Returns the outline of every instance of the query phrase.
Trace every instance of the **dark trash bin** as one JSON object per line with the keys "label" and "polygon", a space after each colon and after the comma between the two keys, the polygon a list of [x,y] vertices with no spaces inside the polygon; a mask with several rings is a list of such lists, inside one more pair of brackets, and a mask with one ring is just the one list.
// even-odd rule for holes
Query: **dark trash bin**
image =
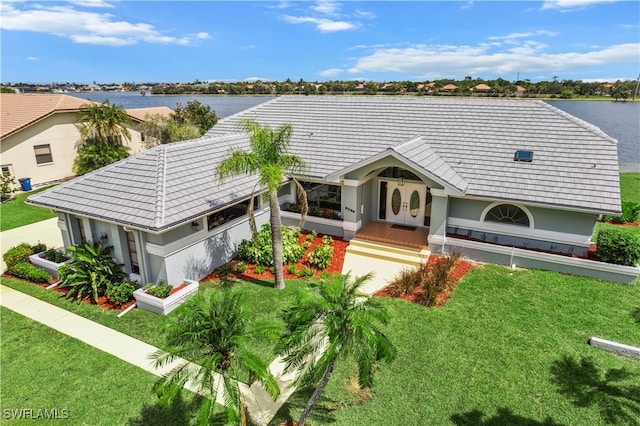
{"label": "dark trash bin", "polygon": [[20,178],[18,180],[21,186],[22,191],[29,191],[32,189],[31,186],[30,178]]}

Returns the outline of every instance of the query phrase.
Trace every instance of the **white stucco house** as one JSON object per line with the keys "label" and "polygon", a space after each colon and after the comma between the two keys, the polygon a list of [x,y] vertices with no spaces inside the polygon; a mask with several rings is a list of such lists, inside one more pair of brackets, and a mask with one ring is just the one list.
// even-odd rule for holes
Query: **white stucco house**
{"label": "white stucco house", "polygon": [[[246,118],[274,128],[289,122],[294,127],[290,149],[309,163],[305,174],[296,177],[305,184],[312,204],[328,217],[309,217],[305,227],[350,240],[369,223],[378,222],[429,233],[424,244],[433,252],[459,247],[469,258],[511,264],[516,247],[566,260],[586,255],[599,214],[621,214],[616,141],[592,125],[540,101],[348,96],[289,96],[277,98],[219,121],[211,130],[200,139],[159,146],[29,198],[29,202],[58,211],[59,224],[66,246],[88,240],[114,246],[115,256],[139,283],[201,278],[232,258],[241,239],[251,237],[245,209],[256,183],[256,176],[243,176],[219,182],[214,171],[230,150],[248,148],[249,137],[239,131],[239,123]],[[285,224],[297,225],[297,213],[286,210],[297,202],[293,185],[285,181],[279,194]],[[259,224],[268,220],[268,201],[259,196],[255,208]],[[535,257],[518,261],[522,266],[546,267],[553,262]],[[553,269],[575,273],[574,266],[566,266],[561,260]]]}
{"label": "white stucco house", "polygon": [[[0,141],[1,171],[18,179],[29,177],[32,184],[40,184],[73,177],[73,162],[76,156],[78,143],[81,141],[79,129],[76,124],[81,114],[82,107],[92,102],[84,99],[62,94],[24,94],[2,93],[0,97]],[[129,147],[132,155],[142,152],[145,148],[143,141],[144,137],[137,125],[144,121],[147,114],[169,115],[174,112],[168,107],[158,108],[139,108],[127,110],[132,122],[130,128],[131,140],[123,142]]]}

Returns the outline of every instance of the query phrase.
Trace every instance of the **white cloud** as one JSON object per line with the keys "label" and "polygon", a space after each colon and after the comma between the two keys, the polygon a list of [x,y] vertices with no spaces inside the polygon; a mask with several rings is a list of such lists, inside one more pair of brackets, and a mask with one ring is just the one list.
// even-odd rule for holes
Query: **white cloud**
{"label": "white cloud", "polygon": [[574,9],[578,9],[597,4],[610,3],[616,2],[618,0],[545,0],[543,4],[542,9],[554,9],[563,10]]}
{"label": "white cloud", "polygon": [[503,36],[491,36],[487,38],[490,40],[514,40],[524,38],[528,38],[530,37],[543,35],[546,36],[555,36],[559,33],[550,31],[543,30],[539,30],[534,32],[511,33],[507,35]]}
{"label": "white cloud", "polygon": [[355,17],[369,19],[374,19],[377,17],[376,16],[373,12],[365,11],[358,9],[353,14]]}
{"label": "white cloud", "polygon": [[472,8],[474,5],[474,1],[472,0],[470,0],[465,3],[463,3],[460,7],[460,9],[464,10]]}
{"label": "white cloud", "polygon": [[142,42],[158,44],[168,44],[189,45],[211,37],[205,32],[200,32],[193,35],[188,35],[177,37],[165,35],[153,26],[145,23],[134,23],[118,20],[113,14],[81,11],[69,6],[43,6],[35,4],[30,8],[31,4],[23,4],[23,9],[15,8],[16,2],[9,5],[3,4],[0,8],[3,17],[0,23],[0,29],[12,31],[28,31],[46,33],[69,39],[77,43],[113,46],[120,46],[136,44]]}
{"label": "white cloud", "polygon": [[109,2],[105,0],[72,0],[68,2],[70,3],[79,6],[90,8],[114,8],[115,6]]}
{"label": "white cloud", "polygon": [[40,59],[37,57],[30,56],[26,58],[28,59],[26,60],[31,61],[37,61]]}
{"label": "white cloud", "polygon": [[360,27],[359,23],[344,21],[332,20],[324,18],[308,17],[302,17],[285,15],[281,17],[287,22],[294,24],[310,23],[315,25],[320,32],[332,32],[356,29]]}
{"label": "white cloud", "polygon": [[334,15],[338,13],[341,8],[341,4],[332,1],[320,0],[313,6],[311,6],[311,9],[318,13],[328,15]]}
{"label": "white cloud", "polygon": [[584,67],[594,67],[603,65],[637,63],[638,52],[640,48],[640,43],[627,43],[585,52],[546,53],[547,45],[528,41],[520,46],[499,50],[489,44],[482,44],[475,46],[427,45],[416,45],[411,47],[374,49],[372,53],[358,59],[352,68],[347,71],[351,74],[390,72],[403,73],[428,78],[449,77],[469,75],[508,75],[525,70],[529,73],[549,73],[556,74],[561,71]]}
{"label": "white cloud", "polygon": [[317,73],[323,77],[333,77],[342,74],[344,71],[344,69],[338,68],[331,68],[324,70]]}

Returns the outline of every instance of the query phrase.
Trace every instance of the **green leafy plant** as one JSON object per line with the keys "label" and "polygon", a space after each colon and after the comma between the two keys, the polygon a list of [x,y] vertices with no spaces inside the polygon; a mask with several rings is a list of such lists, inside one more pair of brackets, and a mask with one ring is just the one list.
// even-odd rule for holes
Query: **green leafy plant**
{"label": "green leafy plant", "polygon": [[254,272],[257,274],[261,274],[265,272],[266,271],[266,267],[263,265],[258,265],[254,268]]}
{"label": "green leafy plant", "polygon": [[635,222],[640,214],[640,203],[629,201],[623,202],[622,203],[622,214],[619,216],[605,215],[602,217],[602,221],[607,222],[618,224],[622,224]]}
{"label": "green leafy plant", "polygon": [[145,289],[146,293],[159,298],[165,298],[169,296],[173,287],[167,283],[162,279],[156,284],[152,284],[150,283],[146,285]]}
{"label": "green leafy plant", "polygon": [[32,252],[35,253],[45,252],[47,249],[47,247],[45,243],[38,242],[38,243],[32,246]]}
{"label": "green leafy plant", "polygon": [[[239,246],[238,254],[239,258],[250,263],[268,266],[273,266],[273,253],[271,237],[271,228],[269,223],[265,223],[260,230],[252,239],[242,241]],[[297,243],[300,235],[300,230],[296,228],[292,228],[282,227],[282,246],[283,264],[296,263],[304,254],[305,248]]]}
{"label": "green leafy plant", "polygon": [[107,288],[105,293],[108,298],[113,302],[123,304],[129,302],[133,298],[133,294],[137,287],[132,283],[128,281],[123,281],[119,283],[108,283]]}
{"label": "green leafy plant", "polygon": [[58,271],[60,279],[59,287],[69,289],[66,298],[75,298],[79,301],[86,297],[90,297],[97,302],[100,296],[104,296],[108,283],[121,282],[126,278],[126,274],[122,269],[123,265],[116,262],[111,256],[112,246],[102,247],[99,243],[93,244],[86,243],[82,245],[71,246],[67,249],[71,256],[72,261],[61,266]]}
{"label": "green leafy plant", "polygon": [[130,155],[128,147],[117,142],[101,142],[97,140],[87,140],[78,150],[73,166],[73,171],[79,175],[83,175],[95,170],[126,158]]}
{"label": "green leafy plant", "polygon": [[[47,260],[56,263],[62,263],[70,259],[70,257],[63,252],[60,251],[55,249],[49,249],[45,251],[42,257]],[[34,251],[35,253],[35,248]]]}
{"label": "green leafy plant", "polygon": [[9,200],[16,191],[16,182],[14,177],[8,174],[3,174],[0,178],[0,201]]}
{"label": "green leafy plant", "polygon": [[307,267],[302,267],[298,272],[298,276],[302,277],[306,277],[308,278],[313,276],[315,272],[315,270],[311,268]]}
{"label": "green leafy plant", "polygon": [[28,262],[29,257],[33,252],[32,246],[28,243],[22,243],[18,245],[13,247],[6,251],[3,255],[3,259],[7,266],[7,270],[12,274],[11,270],[14,265],[19,263]]}
{"label": "green leafy plant", "polygon": [[233,266],[228,263],[223,265],[218,268],[217,273],[218,278],[224,281],[229,280],[232,276],[233,270]]}
{"label": "green leafy plant", "polygon": [[308,254],[308,261],[307,261],[310,266],[315,267],[320,270],[326,269],[329,265],[333,256],[333,247],[326,244],[315,246],[315,249]]}
{"label": "green leafy plant", "polygon": [[297,271],[297,265],[292,263],[287,265],[287,272],[290,274],[295,275]]}
{"label": "green leafy plant", "polygon": [[25,261],[26,262],[19,262],[13,265],[9,271],[13,275],[20,278],[39,283],[45,283],[50,281],[51,277],[46,271],[36,267],[30,263]]}
{"label": "green leafy plant", "polygon": [[640,235],[629,229],[613,227],[600,230],[597,237],[596,246],[596,254],[602,261],[619,265],[634,266],[640,262]]}
{"label": "green leafy plant", "polygon": [[236,264],[235,268],[236,272],[240,273],[244,273],[245,272],[247,268],[247,264],[243,262],[240,262]]}

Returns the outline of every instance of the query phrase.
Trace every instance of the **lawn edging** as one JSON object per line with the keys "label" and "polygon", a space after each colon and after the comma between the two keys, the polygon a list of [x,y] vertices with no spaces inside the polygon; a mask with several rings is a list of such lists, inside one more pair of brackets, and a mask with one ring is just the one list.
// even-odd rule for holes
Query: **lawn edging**
{"label": "lawn edging", "polygon": [[576,258],[554,254],[462,239],[454,238],[447,238],[440,236],[429,236],[429,244],[433,251],[437,247],[450,250],[460,249],[469,259],[498,264],[534,269],[549,270],[562,273],[583,276],[631,285],[635,285],[640,274],[640,266],[630,266],[618,265],[581,258]]}
{"label": "lawn edging", "polygon": [[615,353],[619,355],[627,356],[640,359],[640,348],[638,347],[628,345],[599,338],[595,337],[591,337],[589,340],[589,345],[602,349],[606,351]]}

